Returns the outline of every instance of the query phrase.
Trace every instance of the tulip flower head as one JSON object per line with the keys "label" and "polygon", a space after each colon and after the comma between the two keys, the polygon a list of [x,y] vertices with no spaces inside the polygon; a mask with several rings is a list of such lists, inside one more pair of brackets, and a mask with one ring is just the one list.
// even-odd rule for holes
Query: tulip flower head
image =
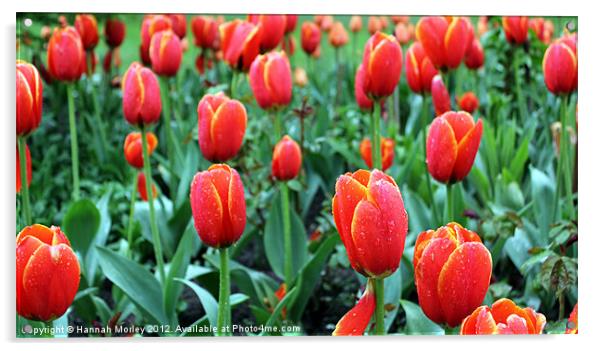
{"label": "tulip flower head", "polygon": [[168,17],[171,23],[171,28],[174,33],[181,39],[183,40],[185,38],[187,30],[186,16],[182,14],[167,14],[166,16]]}
{"label": "tulip flower head", "polygon": [[123,113],[128,123],[136,126],[152,124],[159,120],[162,108],[159,84],[155,74],[149,69],[140,65],[138,62],[133,62],[123,76],[121,86],[123,97]]}
{"label": "tulip flower head", "polygon": [[460,65],[464,57],[473,35],[469,21],[465,18],[461,17],[452,17],[450,21],[443,17],[422,17],[417,24],[416,29],[416,33],[417,39],[421,42],[426,53],[436,68],[444,69],[455,69]]}
{"label": "tulip flower head", "polygon": [[178,71],[182,58],[182,45],[178,36],[171,30],[158,31],[152,36],[149,51],[153,71],[159,75],[164,76],[174,76]]}
{"label": "tulip flower head", "polygon": [[[139,195],[143,201],[147,202],[148,201],[148,197],[146,185],[146,178],[143,172],[139,172],[137,178],[138,176],[137,183],[137,187]],[[157,191],[156,187],[154,183],[151,178],[151,188],[153,199],[157,199]]]}
{"label": "tulip flower head", "polygon": [[369,111],[372,110],[373,104],[372,100],[366,95],[363,89],[365,77],[365,70],[363,64],[360,64],[356,72],[354,87],[356,101],[360,109]]}
{"label": "tulip flower head", "polygon": [[285,15],[286,20],[285,33],[286,34],[288,34],[294,31],[296,27],[298,20],[298,15]]}
{"label": "tulip flower head", "polygon": [[572,311],[569,316],[567,323],[567,327],[565,331],[565,334],[578,334],[578,304],[576,303]]}
{"label": "tulip flower head", "polygon": [[502,18],[502,24],[506,38],[507,42],[511,44],[521,45],[526,41],[528,37],[529,21],[528,17],[522,16],[507,16]]}
{"label": "tulip flower head", "polygon": [[195,38],[195,45],[204,49],[215,49],[219,41],[218,24],[213,18],[205,16],[197,16],[192,19],[191,24],[193,34]]}
{"label": "tulip flower head", "polygon": [[207,94],[200,101],[197,108],[198,120],[198,124],[199,146],[204,158],[210,161],[217,161],[224,162],[236,156],[242,144],[247,124],[247,113],[243,104],[236,100],[228,98],[223,92],[213,95]]}
{"label": "tulip flower head", "polygon": [[463,321],[460,330],[460,335],[471,335],[510,334],[542,334],[546,323],[546,319],[544,315],[536,312],[530,307],[522,308],[518,307],[512,300],[506,298],[502,298],[493,303],[492,307],[486,306],[481,306],[476,309],[467,317]]}
{"label": "tulip flower head", "polygon": [[544,80],[549,91],[556,95],[569,94],[577,89],[578,75],[578,66],[576,46],[576,42],[568,39],[557,40],[548,47],[544,55],[542,66],[543,66]]}
{"label": "tulip flower head", "polygon": [[475,38],[471,43],[468,48],[464,60],[465,65],[470,69],[476,70],[482,67],[484,63],[484,51],[479,39]]}
{"label": "tulip flower head", "polygon": [[[382,170],[385,171],[391,167],[393,162],[394,154],[394,140],[390,138],[381,138],[381,144]],[[367,166],[371,169],[373,168],[372,157],[372,151],[371,142],[369,138],[364,138],[360,144],[360,154]]]}
{"label": "tulip flower head", "polygon": [[141,33],[141,40],[140,53],[142,62],[147,65],[151,64],[151,60],[149,50],[150,50],[151,40],[154,34],[164,30],[168,30],[172,29],[172,23],[170,19],[166,16],[162,15],[148,15],[143,18]]}
{"label": "tulip flower head", "polygon": [[258,26],[258,29],[260,41],[259,47],[261,52],[264,53],[276,48],[284,36],[287,24],[287,20],[285,15],[248,15],[248,21]]}
{"label": "tulip flower head", "polygon": [[302,158],[301,149],[297,143],[286,134],[276,145],[273,152],[272,161],[272,176],[281,181],[285,181],[293,179],[297,176],[301,168]]}
{"label": "tulip flower head", "polygon": [[[143,155],[142,134],[139,132],[130,132],[126,137],[124,144],[124,154],[127,162],[133,167],[139,169],[143,169]],[[155,134],[149,131],[146,135],[147,144],[149,156],[153,153],[156,148],[158,144],[158,140]]]}
{"label": "tulip flower head", "polygon": [[319,28],[315,23],[311,22],[303,22],[301,29],[301,45],[306,54],[310,55],[314,53],[318,47],[320,43],[321,39],[321,32]]}
{"label": "tulip flower head", "polygon": [[395,37],[379,32],[371,36],[365,46],[362,63],[365,70],[365,75],[363,87],[364,93],[374,101],[378,101],[390,96],[393,92],[399,81],[401,73],[403,57],[401,47]]}
{"label": "tulip flower head", "polygon": [[480,118],[475,125],[472,115],[463,111],[458,112],[450,111],[434,119],[429,129],[427,137],[426,154],[428,170],[431,175],[438,181],[445,183],[452,183],[460,181],[467,176],[471,169],[479,147],[483,128]]}
{"label": "tulip flower head", "polygon": [[351,16],[349,24],[349,28],[351,32],[356,33],[358,33],[362,28],[362,20],[361,16],[353,15],[355,16]]}
{"label": "tulip flower head", "polygon": [[464,228],[456,223],[450,223],[436,230],[430,230],[420,233],[416,240],[413,259],[415,282],[417,290],[419,303],[426,316],[436,323],[445,323],[452,328],[459,325],[463,319],[482,303],[489,286],[492,269],[492,260],[489,252],[477,234]]}
{"label": "tulip flower head", "polygon": [[121,45],[125,37],[125,26],[124,22],[118,19],[114,18],[108,18],[105,23],[104,34],[105,32],[105,40],[108,46],[112,48],[115,48]]}
{"label": "tulip flower head", "polygon": [[375,16],[370,16],[368,19],[368,32],[372,35],[382,30],[382,22],[381,22],[379,17]]}
{"label": "tulip flower head", "polygon": [[16,64],[16,131],[18,136],[28,135],[38,128],[39,124],[41,123],[42,113],[43,99],[42,95],[43,91],[43,85],[38,71],[34,65],[17,59]]}
{"label": "tulip flower head", "polygon": [[81,69],[82,61],[85,61],[84,49],[80,35],[75,28],[68,26],[67,27],[55,28],[48,44],[47,55],[47,65],[51,76],[55,79],[63,81],[75,81],[81,77]]}
{"label": "tulip flower head", "polygon": [[74,26],[80,35],[84,49],[87,51],[93,50],[97,45],[99,40],[98,27],[96,19],[93,15],[87,14],[81,14],[76,16]]}
{"label": "tulip flower head", "polygon": [[343,46],[347,44],[348,40],[349,40],[347,32],[345,28],[342,23],[337,21],[333,25],[328,34],[328,38],[330,43],[334,48],[338,48]]}
{"label": "tulip flower head", "polygon": [[395,36],[398,41],[401,45],[405,45],[408,44],[412,37],[411,27],[408,25],[404,23],[398,23],[395,27]]}
{"label": "tulip flower head", "polygon": [[359,170],[353,173],[347,173],[337,178],[335,195],[332,202],[334,220],[339,234],[346,249],[351,266],[362,275],[372,278],[384,278],[397,271],[403,251],[408,227],[408,219],[401,194],[397,185],[391,177],[376,169],[371,171]]}
{"label": "tulip flower head", "polygon": [[449,94],[444,82],[440,75],[436,74],[432,79],[431,84],[431,91],[433,103],[436,115],[441,115],[451,110],[451,102]]}
{"label": "tulip flower head", "polygon": [[282,108],[290,103],[292,96],[292,74],[288,58],[284,52],[272,52],[257,56],[250,67],[249,74],[249,81],[254,96],[259,106],[265,110]]}
{"label": "tulip flower head", "polygon": [[406,53],[406,66],[405,68],[406,78],[408,85],[412,91],[418,94],[426,93],[431,91],[431,83],[434,77],[438,72],[426,54],[421,43],[416,40],[409,48]]}
{"label": "tulip flower head", "polygon": [[554,34],[554,26],[552,22],[541,17],[529,19],[529,29],[533,30],[538,39],[542,42],[546,44],[550,43],[551,38]]}
{"label": "tulip flower head", "polygon": [[342,317],[337,324],[332,334],[334,336],[359,336],[363,335],[370,322],[371,318],[374,313],[376,306],[376,300],[372,285],[370,282],[366,288],[366,289],[357,304]]}
{"label": "tulip flower head", "polygon": [[[28,187],[31,184],[32,174],[31,157],[29,147],[25,144],[26,162],[27,183]],[[20,157],[18,147],[16,149],[16,193],[20,193],[21,187],[21,180]]]}
{"label": "tulip flower head", "polygon": [[237,19],[223,24],[219,26],[221,49],[223,53],[225,61],[234,69],[240,70],[245,72],[248,71],[253,61],[259,53],[261,38],[259,31],[259,27],[249,22]]}
{"label": "tulip flower head", "polygon": [[16,238],[16,297],[17,313],[23,317],[31,320],[46,321],[51,321],[63,315],[72,303],[79,287],[80,275],[80,266],[77,258],[72,249],[68,239],[59,227],[52,226],[51,228],[38,224],[34,224],[23,229]]}
{"label": "tulip flower head", "polygon": [[478,109],[479,105],[479,101],[477,97],[473,92],[470,91],[465,93],[461,96],[457,98],[457,102],[459,106],[462,111],[465,111],[471,114]]}
{"label": "tulip flower head", "polygon": [[191,184],[190,199],[195,228],[202,242],[209,246],[216,248],[228,247],[237,242],[244,230],[246,223],[246,208],[243,184],[237,171],[224,164],[214,164],[207,170],[196,174]]}
{"label": "tulip flower head", "polygon": [[300,67],[296,67],[294,71],[294,82],[296,86],[302,87],[306,86],[308,82],[308,79],[306,71],[302,68]]}

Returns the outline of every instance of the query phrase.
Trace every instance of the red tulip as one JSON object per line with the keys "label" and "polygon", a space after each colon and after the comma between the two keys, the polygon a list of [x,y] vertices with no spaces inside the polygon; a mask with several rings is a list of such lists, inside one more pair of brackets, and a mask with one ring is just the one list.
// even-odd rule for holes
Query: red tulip
{"label": "red tulip", "polygon": [[117,47],[121,45],[125,37],[125,32],[126,28],[124,22],[116,18],[108,18],[105,23],[104,34],[105,32],[105,40],[108,46],[112,48]]}
{"label": "red tulip", "polygon": [[96,18],[92,15],[86,14],[76,15],[74,25],[79,34],[81,38],[84,49],[87,51],[93,50],[97,45],[99,40],[98,29]]}
{"label": "red tulip", "polygon": [[[127,161],[130,165],[136,168],[141,169],[143,168],[143,153],[142,136],[140,132],[130,132],[126,137],[124,144],[124,154]],[[149,156],[153,153],[158,144],[158,140],[155,134],[151,132],[147,132],[146,137]]]}
{"label": "red tulip", "polygon": [[502,17],[502,25],[505,33],[506,39],[510,44],[523,44],[527,40],[529,23],[528,17],[522,16],[511,16],[507,17]]}
{"label": "red tulip", "polygon": [[461,97],[457,97],[457,102],[461,110],[465,111],[471,114],[478,109],[479,105],[479,101],[477,97],[474,93],[469,91],[469,92],[464,93]]}
{"label": "red tulip", "polygon": [[376,306],[376,302],[375,295],[373,291],[372,284],[368,284],[367,288],[360,299],[357,304],[342,317],[337,324],[332,334],[334,336],[359,336],[363,335],[370,322],[371,318],[374,313]]}
{"label": "red tulip", "polygon": [[440,115],[451,110],[451,103],[448,91],[440,75],[435,75],[432,80],[431,85],[431,91],[433,103],[436,115]]}
{"label": "red tulip", "polygon": [[368,32],[369,32],[371,36],[380,31],[381,31],[382,23],[378,17],[376,16],[370,16],[368,20]]}
{"label": "red tulip", "polygon": [[37,69],[33,65],[21,60],[16,60],[16,132],[18,136],[27,135],[33,132],[41,124],[43,100],[42,96],[43,90],[43,84]]}
{"label": "red tulip", "polygon": [[47,64],[49,71],[53,78],[63,81],[74,81],[80,78],[81,74],[81,62],[85,60],[84,50],[80,36],[76,30],[72,27],[57,28],[55,28],[48,44],[47,55]]}
{"label": "red tulip", "polygon": [[248,15],[248,21],[258,26],[260,41],[260,52],[266,52],[276,48],[284,36],[287,23],[287,18],[283,15]]}
{"label": "red tulip", "polygon": [[244,230],[246,223],[246,208],[243,184],[237,171],[224,164],[214,164],[207,170],[196,174],[191,184],[190,201],[196,230],[202,242],[209,246],[216,248],[228,247],[238,241]]}
{"label": "red tulip", "polygon": [[406,53],[406,69],[405,67],[406,74],[406,78],[408,85],[413,92],[420,94],[431,91],[431,83],[434,77],[438,72],[424,51],[422,44],[417,41],[411,45]]}
{"label": "red tulip", "polygon": [[444,183],[452,183],[460,181],[467,176],[471,169],[478,150],[482,134],[482,121],[479,119],[475,125],[472,117],[469,113],[462,111],[458,112],[450,111],[436,118],[435,118],[429,129],[426,148],[426,154],[428,169],[429,173],[437,180]]}
{"label": "red tulip", "polygon": [[[146,185],[146,180],[145,176],[143,172],[139,172],[138,175],[137,186],[139,195],[144,202],[148,201],[148,197]],[[157,192],[156,187],[154,183],[152,183],[151,186],[153,199],[157,199]]]}
{"label": "red tulip", "polygon": [[398,23],[395,27],[395,36],[398,41],[401,45],[406,45],[412,38],[412,33],[410,29],[410,26],[404,23]]}
{"label": "red tulip", "polygon": [[541,17],[529,19],[528,23],[529,29],[533,30],[538,39],[547,45],[549,43],[551,38],[554,34],[554,26],[552,22]]}
{"label": "red tulip", "polygon": [[155,74],[149,69],[140,65],[138,62],[133,62],[124,75],[121,84],[123,99],[123,112],[124,116],[129,123],[134,125],[149,124],[155,123],[159,120],[162,108],[159,84]]}
{"label": "red tulip", "polygon": [[218,24],[213,18],[205,16],[197,16],[192,19],[191,24],[192,31],[195,38],[195,45],[204,49],[215,49],[219,41],[218,32]]}
{"label": "red tulip", "polygon": [[460,328],[460,335],[469,335],[512,334],[542,334],[546,323],[546,319],[544,315],[536,312],[530,307],[522,308],[518,307],[512,300],[506,298],[502,298],[493,303],[492,307],[485,306],[481,306],[474,310],[474,312],[464,319]]}
{"label": "red tulip", "polygon": [[143,20],[141,30],[141,39],[140,54],[142,62],[146,65],[151,64],[151,61],[149,51],[152,37],[156,33],[164,30],[168,30],[172,28],[171,24],[171,20],[166,16],[162,15],[146,15]]}
{"label": "red tulip", "polygon": [[392,178],[381,171],[376,169],[371,171],[359,170],[353,173],[347,173],[337,178],[335,195],[332,202],[334,220],[339,234],[346,249],[351,266],[358,272],[368,277],[375,278],[384,278],[395,272],[398,268],[403,251],[408,227],[408,218],[398,186]]}
{"label": "red tulip", "polygon": [[572,43],[565,39],[566,41],[558,40],[550,45],[545,52],[543,59],[543,64],[544,80],[549,91],[556,95],[569,94],[577,89],[578,67],[577,55],[576,51],[571,47]]}
{"label": "red tulip", "polygon": [[291,56],[294,55],[295,50],[296,46],[296,42],[294,37],[290,35],[289,35],[285,37],[284,38],[281,44],[281,50],[285,52],[287,56]]}
{"label": "red tulip", "polygon": [[452,17],[450,22],[444,17],[422,17],[419,21],[416,27],[416,34],[417,38],[422,44],[427,55],[435,66],[440,68],[453,69],[460,65],[468,47],[472,36],[471,27],[469,22],[466,18],[460,17]]}
{"label": "red tulip", "polygon": [[364,84],[365,76],[365,70],[363,64],[360,64],[356,72],[354,88],[356,101],[360,109],[367,110],[372,110],[373,104],[372,100],[369,99],[364,92],[363,88]]}
{"label": "red tulip", "polygon": [[[32,172],[31,159],[29,147],[25,144],[26,156],[26,164],[27,182],[28,188],[31,183],[32,176]],[[16,153],[16,193],[20,193],[21,187],[21,182],[20,161],[20,157],[18,148],[17,146]]]}
{"label": "red tulip", "polygon": [[181,39],[184,39],[186,35],[187,29],[186,16],[182,14],[169,14],[166,16],[170,19],[171,23],[171,28],[176,35]]}
{"label": "red tulip", "polygon": [[166,30],[154,33],[150,44],[149,53],[153,71],[162,76],[172,76],[176,75],[182,60],[182,45],[180,40],[174,32],[170,30]]}
{"label": "red tulip", "polygon": [[52,226],[51,228],[38,224],[34,224],[23,229],[16,238],[16,303],[17,313],[23,317],[31,320],[50,321],[63,315],[72,303],[78,290],[80,278],[80,267],[77,257],[72,250],[68,239],[59,227]]}
{"label": "red tulip", "polygon": [[298,19],[298,16],[296,15],[285,15],[286,19],[285,34],[286,34],[290,33],[294,31],[296,27]]}
{"label": "red tulip", "polygon": [[200,101],[197,108],[198,118],[198,126],[199,146],[204,158],[210,161],[219,161],[224,162],[236,156],[242,144],[247,124],[247,113],[243,104],[236,100],[228,98],[221,92],[214,95],[205,95]]}
{"label": "red tulip", "polygon": [[426,316],[436,323],[445,323],[451,327],[455,327],[478,306],[482,303],[489,286],[492,269],[492,260],[489,252],[477,234],[464,228],[456,223],[450,223],[434,231],[430,230],[420,233],[416,240],[413,259],[415,282],[417,290],[419,303]]}
{"label": "red tulip", "polygon": [[273,152],[272,161],[272,176],[281,181],[285,181],[293,179],[297,176],[301,168],[302,158],[301,149],[297,143],[286,134],[276,145]]}
{"label": "red tulip", "polygon": [[325,32],[329,32],[334,22],[334,20],[333,16],[329,15],[316,15],[315,17],[314,15],[315,22],[320,28],[321,30]]}
{"label": "red tulip", "polygon": [[470,69],[477,69],[483,66],[484,62],[484,52],[481,44],[479,40],[475,38],[471,43],[468,48],[464,60],[465,65]]}
{"label": "red tulip", "polygon": [[371,36],[365,46],[363,57],[363,64],[366,71],[363,89],[366,95],[374,100],[380,100],[387,97],[392,94],[399,81],[402,67],[403,56],[401,48],[399,44],[393,36],[378,32]]}
{"label": "red tulip", "polygon": [[[394,155],[394,140],[390,138],[381,138],[381,144],[382,170],[385,171],[392,166]],[[361,141],[360,147],[360,154],[362,158],[365,162],[369,169],[373,169],[372,156],[372,150],[371,143],[370,139],[366,138]]]}
{"label": "red tulip", "polygon": [[333,47],[338,48],[347,44],[348,40],[348,35],[342,23],[337,21],[332,26],[329,32],[328,38],[330,43]]}
{"label": "red tulip", "polygon": [[355,16],[351,16],[349,24],[349,29],[350,27],[351,32],[356,33],[362,30],[362,20],[361,16],[356,16],[358,15]]}
{"label": "red tulip", "polygon": [[311,22],[303,22],[301,29],[301,45],[304,51],[309,55],[313,54],[319,46],[321,39],[321,32],[319,28],[315,23]]}
{"label": "red tulip", "polygon": [[290,103],[292,96],[292,78],[290,66],[288,58],[284,52],[272,52],[262,55],[257,56],[250,67],[249,76],[250,85],[254,96],[259,106],[263,109],[271,109],[286,106]]}
{"label": "red tulip", "polygon": [[81,71],[81,75],[91,76],[95,70],[97,62],[98,62],[98,58],[95,52],[91,51],[83,53],[84,57],[84,61],[83,59],[80,64],[82,65],[80,67]]}
{"label": "red tulip", "polygon": [[221,48],[224,56],[224,60],[234,69],[247,72],[253,61],[259,53],[259,47],[261,38],[259,34],[259,27],[249,22],[243,21],[239,19],[234,20],[223,24],[219,27],[220,34]]}
{"label": "red tulip", "polygon": [[576,303],[572,311],[569,316],[567,324],[567,327],[565,331],[565,334],[578,334],[578,304]]}
{"label": "red tulip", "polygon": [[105,73],[109,73],[112,67],[119,67],[121,64],[121,60],[119,50],[119,48],[114,48],[111,50],[107,51],[103,59],[103,69]]}

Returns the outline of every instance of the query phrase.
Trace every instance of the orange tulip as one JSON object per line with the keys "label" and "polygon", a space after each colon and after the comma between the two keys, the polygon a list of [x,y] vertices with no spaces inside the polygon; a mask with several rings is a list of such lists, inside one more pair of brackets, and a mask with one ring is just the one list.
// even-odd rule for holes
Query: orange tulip
{"label": "orange tulip", "polygon": [[80,279],[80,267],[77,257],[72,250],[68,239],[59,227],[52,226],[51,228],[38,224],[34,224],[23,229],[16,238],[16,303],[17,313],[23,317],[31,320],[46,321],[51,321],[63,315],[72,303],[78,290]]}
{"label": "orange tulip", "polygon": [[276,145],[273,152],[272,161],[272,176],[281,181],[285,181],[293,179],[297,176],[301,168],[302,158],[301,149],[297,143],[286,134]]}
{"label": "orange tulip", "polygon": [[98,29],[96,18],[92,15],[88,14],[81,14],[76,16],[74,26],[78,32],[81,38],[84,49],[87,51],[93,50],[97,45],[99,40]]}
{"label": "orange tulip", "polygon": [[81,64],[85,59],[84,50],[80,36],[75,28],[69,26],[62,28],[55,28],[48,44],[47,55],[47,64],[49,71],[53,78],[63,81],[75,81],[81,77]]}
{"label": "orange tulip", "polygon": [[388,28],[389,24],[389,20],[387,16],[380,16],[379,19],[381,23],[381,31],[385,31]]}
{"label": "orange tulip", "polygon": [[223,51],[224,59],[233,69],[236,69],[247,72],[253,61],[259,53],[259,47],[261,39],[259,31],[259,27],[249,22],[238,19],[222,24],[219,28],[220,34],[221,50]]}
{"label": "orange tulip", "polygon": [[557,40],[548,47],[543,58],[543,70],[545,83],[549,91],[556,95],[569,94],[577,89],[578,67],[577,54],[576,49],[576,44],[569,39]]}
{"label": "orange tulip", "polygon": [[218,24],[213,18],[205,16],[197,16],[192,19],[191,24],[193,34],[195,38],[195,45],[204,49],[215,49],[219,41]]}
{"label": "orange tulip", "polygon": [[228,98],[223,92],[213,95],[207,94],[200,101],[197,108],[198,120],[198,126],[199,146],[204,158],[210,161],[219,161],[224,162],[236,156],[242,144],[247,124],[247,113],[243,104],[236,100]]}
{"label": "orange tulip", "polygon": [[207,170],[196,174],[191,184],[190,199],[195,228],[202,242],[209,246],[216,248],[228,247],[238,241],[244,230],[246,223],[246,208],[243,184],[237,171],[224,164],[214,164]]}
{"label": "orange tulip", "polygon": [[[29,147],[25,144],[26,156],[26,164],[27,182],[28,188],[31,183],[32,176],[32,172],[31,159]],[[20,161],[20,157],[18,148],[17,146],[16,153],[16,193],[20,193],[21,187],[21,182]]]}
{"label": "orange tulip", "polygon": [[[394,155],[394,140],[390,138],[385,138],[381,137],[381,144],[382,170],[385,171],[392,166]],[[373,165],[372,160],[372,151],[371,142],[369,138],[364,138],[360,144],[360,154],[362,158],[365,162],[368,168],[372,169]]]}
{"label": "orange tulip", "polygon": [[528,31],[529,21],[528,17],[522,16],[508,16],[502,18],[502,25],[505,33],[506,39],[510,44],[523,44],[527,39],[528,35]]}
{"label": "orange tulip", "polygon": [[471,43],[468,48],[464,60],[465,65],[470,69],[477,69],[483,66],[484,62],[484,51],[481,44],[479,40],[475,38]]}
{"label": "orange tulip", "polygon": [[434,108],[437,116],[442,114],[451,110],[451,103],[449,94],[447,89],[440,75],[436,74],[433,78],[431,82],[431,91]]}
{"label": "orange tulip", "polygon": [[378,17],[374,16],[370,16],[368,20],[368,32],[372,35],[382,30],[382,23]]}
{"label": "orange tulip", "polygon": [[284,52],[272,52],[262,55],[257,56],[250,67],[249,76],[250,85],[254,96],[259,106],[264,109],[280,108],[289,104],[292,97],[292,81],[291,70],[288,58]]}
{"label": "orange tulip", "polygon": [[185,38],[187,30],[186,16],[182,14],[167,14],[166,16],[170,19],[172,31],[181,39],[183,40]]}
{"label": "orange tulip", "polygon": [[182,60],[182,45],[178,36],[171,30],[158,31],[152,36],[149,51],[153,71],[159,75],[166,76],[175,76]]}
{"label": "orange tulip", "polygon": [[467,176],[471,169],[479,147],[483,128],[480,118],[475,125],[475,123],[472,117],[469,113],[462,111],[459,112],[449,111],[438,117],[433,121],[429,129],[427,137],[426,154],[428,169],[429,173],[437,180],[443,183],[452,183],[460,181]]}
{"label": "orange tulip", "polygon": [[578,304],[576,303],[572,311],[569,316],[566,329],[565,334],[578,334]]}
{"label": "orange tulip", "polygon": [[399,81],[402,67],[403,55],[400,45],[393,36],[378,32],[371,36],[365,46],[363,57],[363,64],[365,71],[365,78],[363,88],[365,94],[373,100],[380,100],[387,97],[392,94]]}
{"label": "orange tulip", "polygon": [[259,47],[261,52],[266,52],[276,48],[284,36],[287,23],[286,16],[282,15],[248,15],[248,21],[258,26],[260,41]]}
{"label": "orange tulip", "polygon": [[395,25],[399,24],[400,23],[409,24],[409,16],[402,16],[394,15],[396,16],[391,16],[391,19]]}
{"label": "orange tulip", "polygon": [[294,31],[296,27],[298,19],[298,16],[296,15],[285,15],[286,19],[285,34],[288,34]]}
{"label": "orange tulip", "polygon": [[469,92],[464,93],[461,97],[457,97],[457,102],[459,106],[462,111],[465,111],[471,114],[478,109],[479,105],[479,101],[477,97],[474,93],[469,91]]}
{"label": "orange tulip", "polygon": [[143,124],[152,124],[159,120],[162,108],[159,84],[155,74],[149,69],[140,65],[138,62],[133,62],[124,75],[121,84],[123,99],[123,112],[124,116],[129,123],[137,126]]}
{"label": "orange tulip", "polygon": [[125,35],[125,30],[126,30],[124,22],[118,19],[114,18],[108,18],[105,23],[104,34],[105,32],[105,40],[108,46],[112,48],[117,47],[121,45],[124,39]]}
{"label": "orange tulip", "polygon": [[342,23],[337,21],[332,26],[329,32],[328,38],[330,43],[333,47],[338,48],[347,44],[348,40],[348,36],[347,32]]}
{"label": "orange tulip", "polygon": [[464,228],[456,223],[450,223],[436,230],[430,230],[420,233],[416,240],[413,260],[415,281],[419,303],[426,316],[436,323],[445,323],[451,327],[459,325],[463,319],[482,303],[489,286],[492,269],[492,260],[489,252],[477,234]]}
{"label": "orange tulip", "polygon": [[[130,132],[126,137],[124,144],[124,154],[127,162],[132,166],[139,169],[143,169],[143,153],[142,136],[140,132]],[[155,134],[151,132],[147,132],[146,135],[147,144],[149,156],[153,153],[158,144],[158,140]]]}
{"label": "orange tulip", "polygon": [[43,91],[43,85],[38,70],[31,64],[17,59],[16,64],[16,131],[18,136],[27,135],[33,132],[38,127],[41,122],[42,115],[43,99],[42,95]]}
{"label": "orange tulip", "polygon": [[530,307],[522,308],[518,307],[512,300],[506,298],[502,298],[493,303],[492,307],[485,306],[481,306],[474,310],[469,316],[464,319],[460,328],[460,335],[467,335],[514,334],[542,334],[544,328],[546,323],[546,319],[544,315],[536,312]]}
{"label": "orange tulip", "polygon": [[304,51],[309,55],[315,52],[319,45],[321,40],[321,32],[319,28],[315,23],[311,22],[303,22],[301,29],[301,45]]}
{"label": "orange tulip", "polygon": [[470,23],[466,18],[460,17],[452,17],[449,23],[446,17],[422,17],[419,21],[416,27],[416,34],[417,38],[422,44],[426,53],[434,65],[439,68],[454,69],[460,65],[473,36]]}
{"label": "orange tulip", "polygon": [[370,322],[371,318],[374,313],[376,306],[376,298],[371,284],[368,284],[362,296],[356,305],[341,318],[337,324],[332,334],[334,336],[359,336],[363,335]]}
{"label": "orange tulip", "polygon": [[346,249],[351,266],[358,272],[368,277],[375,278],[384,278],[395,272],[398,268],[403,251],[408,227],[408,219],[401,194],[397,185],[391,177],[376,169],[371,171],[359,170],[353,173],[347,173],[337,178],[335,195],[332,202],[334,220],[341,239]]}
{"label": "orange tulip", "polygon": [[351,16],[349,24],[349,29],[350,27],[351,32],[356,33],[362,30],[362,20],[361,16],[356,16],[358,15],[355,16]]}
{"label": "orange tulip", "polygon": [[151,40],[154,34],[161,31],[166,30],[172,29],[171,20],[167,16],[161,15],[148,15],[143,18],[141,33],[141,39],[140,54],[142,62],[147,65],[151,64],[151,61],[149,51],[151,43]]}
{"label": "orange tulip", "polygon": [[418,94],[420,94],[431,91],[431,83],[434,77],[438,72],[424,51],[422,44],[417,41],[412,44],[406,53],[406,66],[405,70],[407,83],[411,90]]}
{"label": "orange tulip", "polygon": [[[137,186],[139,195],[144,202],[148,201],[148,196],[146,186],[146,180],[145,176],[143,172],[139,172],[138,175]],[[157,199],[157,192],[156,187],[154,183],[151,178],[152,185],[151,183],[151,186],[153,199]]]}

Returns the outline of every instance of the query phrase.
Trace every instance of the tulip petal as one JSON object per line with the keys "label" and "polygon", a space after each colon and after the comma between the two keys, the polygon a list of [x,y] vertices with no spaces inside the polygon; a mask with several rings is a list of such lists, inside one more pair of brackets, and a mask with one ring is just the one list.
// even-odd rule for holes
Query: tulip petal
{"label": "tulip petal", "polygon": [[197,173],[194,178],[191,185],[190,201],[194,220],[195,227],[202,241],[208,245],[214,247],[219,247],[220,241],[220,236],[223,220],[223,206],[218,192],[212,180],[212,175],[207,171]]}
{"label": "tulip petal", "polygon": [[444,17],[436,16],[438,17],[424,17],[420,19],[416,27],[416,33],[417,39],[421,42],[426,53],[436,67],[445,66],[446,62],[445,59],[444,38],[448,27],[448,23]]}
{"label": "tulip petal", "polygon": [[515,334],[513,335],[529,334],[527,326],[527,323],[525,319],[515,314],[511,314],[507,319],[507,324],[502,323],[498,323],[497,327],[500,334]]}
{"label": "tulip petal", "polygon": [[359,336],[363,335],[368,325],[375,310],[376,304],[375,296],[370,287],[368,287],[357,304],[342,317],[337,324],[332,335],[335,336]]}
{"label": "tulip petal", "polygon": [[457,144],[452,127],[444,118],[436,118],[431,125],[429,129],[426,148],[427,164],[429,172],[435,179],[441,182],[447,182],[451,177],[457,157]]}
{"label": "tulip petal", "polygon": [[447,30],[444,41],[446,56],[446,66],[449,68],[455,68],[460,65],[465,55],[469,42],[469,33],[468,26],[465,19],[458,17],[454,17]]}
{"label": "tulip petal", "polygon": [[215,146],[215,159],[223,162],[235,156],[238,152],[242,144],[246,128],[247,120],[245,108],[241,103],[235,100],[230,100],[220,106],[214,115],[214,117],[211,121],[211,126],[210,131],[212,144]]}
{"label": "tulip petal", "polygon": [[466,177],[470,172],[480,145],[482,133],[482,122],[480,118],[474,128],[467,134],[464,137],[458,145],[457,157],[453,172],[452,179],[454,181],[459,181]]}
{"label": "tulip petal", "polygon": [[535,331],[535,326],[533,322],[527,313],[527,312],[518,306],[511,300],[506,298],[501,298],[503,299],[498,300],[493,304],[491,309],[494,319],[499,322],[504,323],[508,320],[510,316],[515,315],[522,318],[525,322],[527,330]]}

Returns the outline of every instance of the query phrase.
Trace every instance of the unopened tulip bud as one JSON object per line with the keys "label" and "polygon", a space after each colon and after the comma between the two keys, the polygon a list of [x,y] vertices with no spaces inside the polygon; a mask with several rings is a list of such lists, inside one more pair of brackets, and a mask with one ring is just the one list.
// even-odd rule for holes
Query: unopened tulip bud
{"label": "unopened tulip bud", "polygon": [[296,178],[301,168],[302,158],[301,149],[297,143],[286,134],[276,145],[273,152],[272,161],[272,176],[281,181],[287,181]]}

